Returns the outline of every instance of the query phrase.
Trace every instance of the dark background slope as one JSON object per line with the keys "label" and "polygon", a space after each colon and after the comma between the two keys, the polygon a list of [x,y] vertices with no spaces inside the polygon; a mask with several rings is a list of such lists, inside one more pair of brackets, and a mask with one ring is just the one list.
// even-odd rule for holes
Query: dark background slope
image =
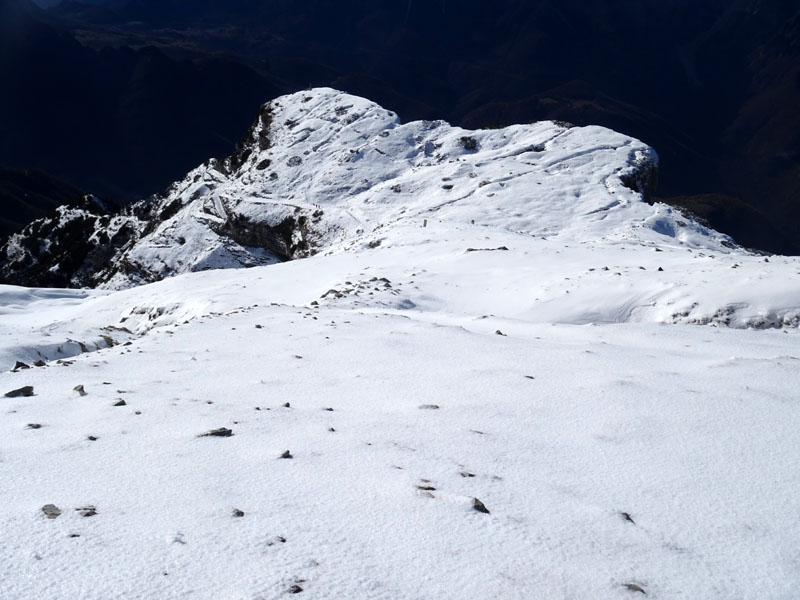
{"label": "dark background slope", "polygon": [[798,28],[798,3],[784,0],[459,0],[306,0],[100,0],[91,3],[68,1],[46,12],[27,10],[27,26],[37,36],[15,41],[11,66],[0,64],[0,85],[18,92],[0,102],[0,163],[38,167],[92,191],[125,199],[155,192],[207,157],[229,154],[260,103],[277,94],[326,84],[368,97],[398,112],[403,119],[440,118],[468,127],[488,127],[548,118],[608,126],[646,141],[657,149],[662,159],[659,196],[693,210],[746,245],[786,253],[800,253],[800,144]]}

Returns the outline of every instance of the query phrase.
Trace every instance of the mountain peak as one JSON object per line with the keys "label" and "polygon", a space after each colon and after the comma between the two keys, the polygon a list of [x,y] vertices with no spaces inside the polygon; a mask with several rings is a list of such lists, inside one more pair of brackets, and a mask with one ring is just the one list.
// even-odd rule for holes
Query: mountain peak
{"label": "mountain peak", "polygon": [[[646,198],[656,179],[658,159],[654,151],[642,142],[601,127],[574,127],[566,123],[545,121],[499,129],[465,130],[437,120],[402,123],[395,113],[365,99],[326,87],[279,97],[261,107],[255,121],[230,158],[209,160],[172,185],[163,196],[146,199],[117,212],[63,208],[54,218],[38,221],[4,245],[3,280],[13,283],[124,288],[191,271],[262,265],[328,252],[342,252],[376,240],[386,229],[442,222],[455,226],[478,226],[526,236],[555,238],[563,242],[631,243],[704,248],[724,252],[734,245],[729,238],[700,226],[663,205],[649,205]],[[30,240],[45,238],[52,241],[43,246]],[[59,243],[69,231],[72,241]]]}

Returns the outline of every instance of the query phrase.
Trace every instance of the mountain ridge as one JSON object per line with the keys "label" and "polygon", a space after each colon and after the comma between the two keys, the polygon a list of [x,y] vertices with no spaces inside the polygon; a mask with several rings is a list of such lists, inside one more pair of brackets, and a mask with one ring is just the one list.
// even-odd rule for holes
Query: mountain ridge
{"label": "mountain ridge", "polygon": [[[555,233],[570,220],[589,219],[579,211],[606,213],[616,204],[615,195],[627,195],[623,202],[636,202],[653,192],[657,175],[657,156],[648,146],[602,128],[578,128],[547,122],[498,130],[471,131],[452,127],[440,121],[402,124],[396,115],[369,101],[330,89],[318,89],[281,97],[266,104],[231,158],[207,161],[168,188],[167,192],[114,211],[94,197],[59,208],[56,217],[37,220],[0,248],[4,260],[0,269],[4,282],[37,286],[49,285],[126,287],[193,270],[220,267],[252,266],[307,256],[365,236],[412,212],[436,219],[435,203],[458,206],[479,191],[498,204],[495,210],[502,212],[503,199],[508,197],[502,177],[482,178],[481,168],[528,169],[519,176],[526,181],[518,189],[529,196],[544,183],[547,201],[514,207],[531,213],[503,225],[542,234],[531,222],[536,215],[563,212],[550,220]],[[581,174],[564,182],[565,188],[576,187],[576,191],[557,190],[559,169],[570,170],[569,162],[596,153],[602,181],[590,162],[575,164]],[[581,210],[561,198],[566,194],[593,196]],[[721,240],[733,247],[728,237],[708,234],[709,243],[719,248]],[[409,196],[408,186],[425,199],[421,202]],[[680,219],[666,217],[670,231]],[[465,187],[461,201],[453,187]],[[578,140],[558,147],[567,137]]]}

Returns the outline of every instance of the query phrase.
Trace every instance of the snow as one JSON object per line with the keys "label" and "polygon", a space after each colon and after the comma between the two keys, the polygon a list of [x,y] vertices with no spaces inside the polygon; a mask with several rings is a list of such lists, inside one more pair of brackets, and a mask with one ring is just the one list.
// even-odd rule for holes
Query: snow
{"label": "snow", "polygon": [[[661,205],[648,206],[618,175],[651,151],[639,142],[599,128],[565,129],[551,123],[485,132],[462,132],[441,123],[404,125],[368,101],[321,89],[278,100],[274,120],[297,122],[264,151],[274,156],[289,147],[317,177],[289,180],[267,200],[248,195],[262,172],[251,168],[265,157],[255,151],[239,174],[203,191],[174,217],[172,235],[204,234],[194,201],[206,203],[218,217],[239,210],[280,220],[281,203],[323,207],[316,256],[264,266],[188,273],[122,291],[0,288],[0,365],[46,359],[47,366],[0,373],[0,393],[32,385],[33,397],[1,398],[4,418],[0,422],[0,577],[3,599],[276,599],[295,594],[310,598],[513,598],[606,599],[649,598],[795,599],[800,589],[798,472],[800,264],[795,257],[757,257]],[[356,153],[341,163],[316,162],[302,148],[337,143],[329,116]],[[386,159],[372,148],[408,154],[408,162]],[[480,149],[470,154],[457,140],[473,134]],[[233,430],[231,437],[197,437],[221,426]],[[516,151],[534,143],[547,147],[530,158]],[[62,510],[51,520],[40,509],[50,503]],[[169,263],[173,247],[165,243],[158,254]],[[473,509],[477,497],[490,514]],[[351,192],[332,191],[337,180]]]}

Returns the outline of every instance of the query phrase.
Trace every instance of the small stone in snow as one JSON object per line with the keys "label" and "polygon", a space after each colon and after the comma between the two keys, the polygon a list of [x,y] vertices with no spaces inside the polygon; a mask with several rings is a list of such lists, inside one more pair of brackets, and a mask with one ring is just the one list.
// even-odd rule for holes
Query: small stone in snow
{"label": "small stone in snow", "polygon": [[32,364],[36,367],[45,367],[47,363],[43,360],[39,359],[40,360],[37,360]]}
{"label": "small stone in snow", "polygon": [[229,437],[233,435],[232,430],[223,427],[221,428],[215,429],[199,435],[198,437]]}
{"label": "small stone in snow", "polygon": [[302,592],[303,588],[295,583],[288,591],[292,594],[297,594]]}
{"label": "small stone in snow", "polygon": [[334,411],[334,409],[330,407],[328,407],[324,409],[325,411],[332,412]]}
{"label": "small stone in snow", "polygon": [[499,329],[495,331],[495,334],[498,335],[503,336],[507,336]]}
{"label": "small stone in snow", "polygon": [[95,436],[93,436],[91,435],[86,438],[90,441],[96,441],[99,439]]}
{"label": "small stone in snow", "polygon": [[30,369],[30,366],[20,361],[16,361],[15,365],[12,371],[16,371],[24,369]]}
{"label": "small stone in snow", "polygon": [[290,408],[291,406],[289,402],[287,402],[283,404],[283,407],[286,408]]}
{"label": "small stone in snow", "polygon": [[419,409],[424,410],[436,410],[440,408],[439,405],[433,404],[423,404],[418,407]]}
{"label": "small stone in snow", "polygon": [[640,586],[636,584],[632,583],[626,583],[622,585],[628,590],[632,592],[637,592],[646,595],[646,591]]}
{"label": "small stone in snow", "polygon": [[118,399],[113,405],[115,407],[120,407],[125,406],[127,405],[126,401],[122,399]]}
{"label": "small stone in snow", "polygon": [[89,393],[85,392],[84,385],[81,384],[74,387],[73,390],[74,391],[78,392],[80,396],[85,396]]}
{"label": "small stone in snow", "polygon": [[238,509],[234,509],[232,513],[233,516],[236,517],[244,517],[245,513],[242,510]]}
{"label": "small stone in snow", "polygon": [[98,514],[96,508],[96,507],[90,505],[85,507],[77,508],[76,511],[80,513],[84,517],[90,517],[94,516]]}
{"label": "small stone in snow", "polygon": [[29,397],[34,395],[34,386],[25,386],[5,393],[5,397],[11,398],[22,397]]}
{"label": "small stone in snow", "polygon": [[42,426],[41,424],[37,423],[29,423],[26,428],[36,430],[41,428]]}
{"label": "small stone in snow", "polygon": [[56,506],[52,504],[46,504],[41,509],[42,511],[48,519],[55,519],[59,517],[63,512]]}
{"label": "small stone in snow", "polygon": [[632,519],[631,515],[627,512],[620,512],[620,516],[626,521],[631,523],[635,525],[635,521]]}
{"label": "small stone in snow", "polygon": [[281,454],[280,458],[283,459],[291,459],[294,457],[293,456],[289,450],[288,450]]}
{"label": "small stone in snow", "polygon": [[330,432],[334,432],[336,431],[335,428],[331,427],[327,430]]}
{"label": "small stone in snow", "polygon": [[490,514],[490,512],[483,503],[483,502],[476,498],[473,498],[473,509],[478,512],[486,514]]}

